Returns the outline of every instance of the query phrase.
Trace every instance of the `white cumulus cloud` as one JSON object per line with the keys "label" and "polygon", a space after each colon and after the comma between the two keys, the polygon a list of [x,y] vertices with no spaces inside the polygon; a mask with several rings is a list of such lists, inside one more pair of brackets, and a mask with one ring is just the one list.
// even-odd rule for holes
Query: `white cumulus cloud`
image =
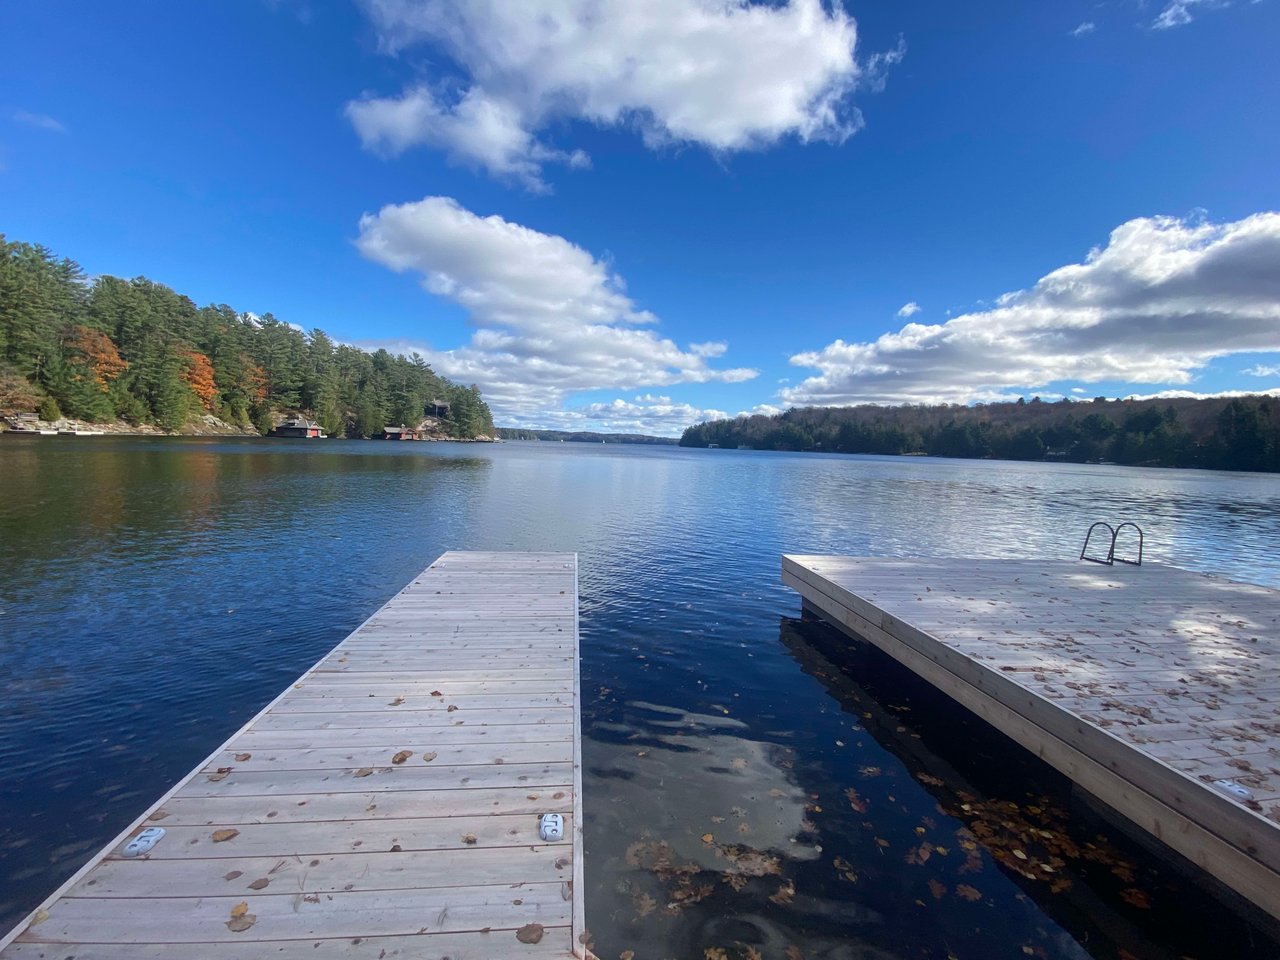
{"label": "white cumulus cloud", "polygon": [[913,301],[905,304],[896,312],[899,317],[908,318],[921,311],[922,307],[917,303]]}
{"label": "white cumulus cloud", "polygon": [[725,352],[721,343],[693,344],[687,351],[652,330],[658,319],[640,308],[624,293],[622,280],[592,254],[562,237],[545,234],[495,216],[480,217],[446,197],[429,197],[417,202],[389,206],[361,218],[357,246],[365,257],[399,272],[421,273],[426,291],[464,307],[476,329],[467,345],[451,350],[399,345],[402,350],[417,349],[440,373],[459,382],[478,384],[499,422],[521,424],[566,409],[565,398],[575,392],[606,389],[626,390],[683,383],[736,382],[756,377],[756,370],[711,368],[707,361]]}
{"label": "white cumulus cloud", "polygon": [[842,142],[861,126],[861,116],[849,100],[860,81],[874,88],[903,54],[903,47],[857,62],[857,25],[838,3],[828,10],[821,0],[792,0],[770,4],[733,0],[519,0],[365,0],[364,6],[386,53],[415,55],[421,47],[431,78],[391,96],[368,95],[347,104],[347,114],[366,147],[394,154],[419,144],[440,148],[499,177],[542,189],[541,170],[546,163],[586,164],[584,153],[557,149],[542,139],[548,127],[567,119],[637,129],[648,144],[695,143],[719,152],[764,147],[790,135],[802,141]]}
{"label": "white cumulus cloud", "polygon": [[605,432],[643,434],[653,436],[679,436],[687,426],[706,420],[722,419],[728,416],[724,411],[699,407],[664,396],[645,394],[629,400],[619,398],[611,401],[588,404],[540,417],[539,421],[555,425],[544,428]]}
{"label": "white cumulus cloud", "polygon": [[1241,372],[1257,377],[1267,377],[1280,376],[1280,364],[1274,365],[1266,365],[1258,364]]}
{"label": "white cumulus cloud", "polygon": [[1027,290],[1001,296],[993,309],[966,314],[937,325],[910,323],[871,342],[837,342],[793,356],[790,362],[819,372],[779,394],[789,404],[974,402],[1009,398],[1019,391],[1064,381],[1178,385],[1191,382],[1196,371],[1215,358],[1238,353],[1280,351],[1280,213],[1267,212],[1226,224],[1167,217],[1137,218],[1114,229],[1106,246],[1091,251],[1085,261],[1056,269]]}

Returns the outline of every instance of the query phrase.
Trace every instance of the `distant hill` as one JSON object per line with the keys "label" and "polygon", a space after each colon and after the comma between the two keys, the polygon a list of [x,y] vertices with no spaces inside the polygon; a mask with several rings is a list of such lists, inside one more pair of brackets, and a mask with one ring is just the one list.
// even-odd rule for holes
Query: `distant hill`
{"label": "distant hill", "polygon": [[38,245],[8,241],[0,233],[0,413],[35,413],[48,423],[66,416],[85,422],[155,427],[168,432],[188,432],[205,417],[216,417],[237,428],[267,433],[281,413],[302,411],[332,436],[376,437],[386,425],[415,424],[430,414],[443,414],[439,432],[465,439],[493,435],[491,412],[476,387],[456,383],[436,374],[420,355],[398,356],[381,349],[371,352],[335,342],[318,328],[308,333],[267,313],[259,316],[222,305],[197,306],[189,298],[147,278],[87,277],[80,265]]}
{"label": "distant hill", "polygon": [[994,404],[881,407],[875,406],[793,408],[781,414],[704,422],[687,428],[680,440],[681,446],[878,454],[1082,462],[1110,462],[1134,465],[1196,467],[1212,469],[1280,472],[1280,399],[1255,395],[1232,398],[1178,398],[1145,400],[1039,401]]}
{"label": "distant hill", "polygon": [[600,433],[581,431],[532,430],[498,427],[496,432],[500,440],[531,440],[552,441],[662,445],[675,445],[680,442],[675,438],[657,437],[633,434]]}

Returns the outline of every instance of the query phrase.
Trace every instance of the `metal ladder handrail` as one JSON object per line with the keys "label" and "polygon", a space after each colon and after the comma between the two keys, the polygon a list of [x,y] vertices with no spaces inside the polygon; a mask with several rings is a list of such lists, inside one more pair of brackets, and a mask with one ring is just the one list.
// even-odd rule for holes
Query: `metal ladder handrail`
{"label": "metal ladder handrail", "polygon": [[[1135,523],[1131,521],[1126,521],[1113,528],[1109,523],[1102,521],[1094,522],[1089,528],[1081,550],[1079,559],[1106,565],[1113,565],[1117,562],[1138,566],[1142,564],[1144,543],[1144,535],[1142,529]],[[1126,527],[1131,527],[1137,531],[1139,537],[1137,559],[1117,558],[1114,554],[1119,533]],[[1110,540],[1105,558],[1087,555],[1087,550],[1094,532],[1098,527],[1104,527],[1111,535]]]}

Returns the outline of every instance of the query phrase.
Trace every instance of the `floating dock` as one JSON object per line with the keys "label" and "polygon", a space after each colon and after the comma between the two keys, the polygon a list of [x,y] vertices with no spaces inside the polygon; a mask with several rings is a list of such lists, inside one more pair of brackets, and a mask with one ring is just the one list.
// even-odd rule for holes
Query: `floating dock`
{"label": "floating dock", "polygon": [[[203,958],[419,958],[487,960],[589,957],[583,943],[582,823],[576,556],[572,554],[447,552],[247,724],[0,942],[0,957],[9,958]],[[166,831],[149,853],[125,859],[123,846],[151,826]],[[563,815],[563,840],[544,842],[538,818],[546,812]]]}
{"label": "floating dock", "polygon": [[1156,564],[1106,566],[1084,562],[930,559],[887,559],[787,555],[782,560],[782,582],[800,592],[806,606],[850,635],[869,641],[1271,916],[1280,919],[1280,591]]}

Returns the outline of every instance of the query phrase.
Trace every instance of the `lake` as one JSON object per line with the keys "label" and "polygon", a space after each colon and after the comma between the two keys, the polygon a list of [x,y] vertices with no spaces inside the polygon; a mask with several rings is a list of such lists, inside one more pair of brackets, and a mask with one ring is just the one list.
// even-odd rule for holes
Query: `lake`
{"label": "lake", "polygon": [[[326,441],[0,437],[0,447],[0,932],[4,932],[132,819],[443,551],[450,549],[578,551],[580,560],[587,917],[601,958],[828,958],[832,960],[1277,957],[1280,948],[1113,827],[1054,774],[883,657],[800,615],[799,597],[778,582],[782,552],[1073,559],[1093,520],[1136,520],[1146,532],[1146,558],[1271,586],[1280,585],[1280,477],[1079,465],[773,453],[565,443],[447,444]],[[1005,866],[1012,837],[1042,835],[1061,864],[1051,878],[1032,882]]]}

